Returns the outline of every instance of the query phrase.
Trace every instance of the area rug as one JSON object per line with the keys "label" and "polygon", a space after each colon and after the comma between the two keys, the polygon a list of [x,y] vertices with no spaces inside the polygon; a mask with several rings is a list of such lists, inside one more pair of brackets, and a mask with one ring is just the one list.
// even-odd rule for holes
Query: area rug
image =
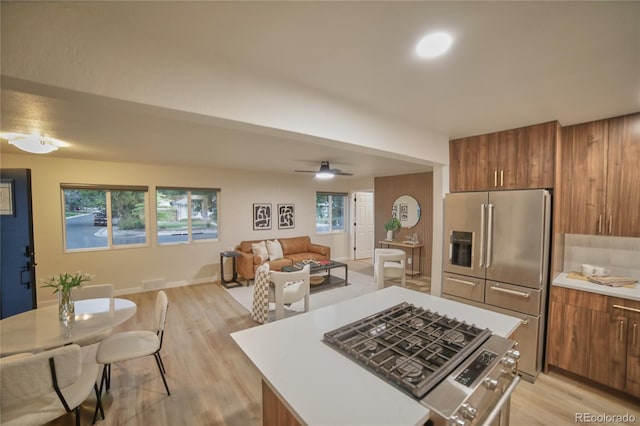
{"label": "area rug", "polygon": [[[333,304],[371,292],[376,290],[376,286],[372,276],[350,271],[348,274],[348,286],[341,285],[334,287],[321,290],[310,295],[310,311],[315,309]],[[226,289],[229,294],[249,312],[251,312],[254,288],[253,282],[249,286],[245,286]],[[300,300],[285,308],[285,315],[286,317],[304,312],[304,301]],[[338,276],[344,279],[344,273],[342,268],[338,268],[332,272],[332,275]],[[275,306],[272,302],[270,305],[270,321],[273,320],[275,313]]]}

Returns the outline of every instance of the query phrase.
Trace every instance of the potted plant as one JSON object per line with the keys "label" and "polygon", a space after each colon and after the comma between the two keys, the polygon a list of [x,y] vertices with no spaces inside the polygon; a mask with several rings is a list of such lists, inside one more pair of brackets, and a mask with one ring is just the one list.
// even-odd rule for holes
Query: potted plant
{"label": "potted plant", "polygon": [[387,232],[387,236],[386,240],[393,240],[393,233],[394,231],[399,229],[402,227],[401,223],[397,218],[393,217],[391,220],[384,225]]}
{"label": "potted plant", "polygon": [[74,287],[78,287],[84,282],[90,281],[94,276],[78,271],[74,274],[64,273],[54,276],[47,280],[42,280],[44,284],[43,287],[54,288],[53,294],[58,293],[59,315],[59,319],[62,321],[66,321],[73,320],[75,317],[74,303],[71,297],[71,292]]}

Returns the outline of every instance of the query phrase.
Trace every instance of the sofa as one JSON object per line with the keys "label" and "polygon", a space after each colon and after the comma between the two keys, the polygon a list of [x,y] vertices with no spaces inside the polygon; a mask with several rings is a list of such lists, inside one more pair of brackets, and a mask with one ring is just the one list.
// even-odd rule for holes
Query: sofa
{"label": "sofa", "polygon": [[254,279],[256,269],[261,265],[268,262],[271,270],[279,271],[285,266],[289,266],[304,260],[330,260],[330,247],[312,243],[309,236],[299,236],[301,237],[279,238],[277,239],[282,249],[282,258],[271,260],[264,253],[262,256],[254,253],[253,244],[259,244],[263,241],[268,241],[272,243],[275,240],[249,240],[240,242],[234,250],[242,254],[237,258],[237,272],[247,281]]}

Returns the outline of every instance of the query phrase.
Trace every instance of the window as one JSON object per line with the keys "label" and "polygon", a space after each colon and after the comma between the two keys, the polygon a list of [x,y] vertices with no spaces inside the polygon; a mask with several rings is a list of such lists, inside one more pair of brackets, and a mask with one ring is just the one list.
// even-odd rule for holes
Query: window
{"label": "window", "polygon": [[344,232],[347,215],[346,210],[346,206],[347,194],[341,193],[319,193],[316,194],[316,231],[319,233]]}
{"label": "window", "polygon": [[64,232],[65,250],[109,249],[113,248],[146,245],[148,240],[146,224],[148,187],[113,186],[72,184],[61,184],[64,210]]}
{"label": "window", "polygon": [[157,232],[158,244],[186,243],[201,240],[214,240],[218,238],[218,210],[217,203],[219,189],[194,189],[172,188],[158,188],[156,192]]}

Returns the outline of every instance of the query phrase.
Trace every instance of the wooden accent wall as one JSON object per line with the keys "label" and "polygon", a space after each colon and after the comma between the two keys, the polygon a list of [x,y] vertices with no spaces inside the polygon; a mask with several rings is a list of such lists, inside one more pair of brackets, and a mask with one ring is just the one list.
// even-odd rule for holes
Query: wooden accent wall
{"label": "wooden accent wall", "polygon": [[[384,226],[391,218],[391,212],[393,204],[398,197],[404,195],[411,195],[417,200],[420,206],[421,215],[417,225],[409,229],[403,228],[396,232],[395,239],[402,240],[414,233],[418,234],[420,241],[424,243],[422,250],[422,274],[431,277],[432,242],[433,224],[433,172],[422,173],[374,178],[374,209],[375,239],[376,247],[380,247],[377,242],[386,239],[386,231]],[[417,258],[412,261],[417,263]]]}

